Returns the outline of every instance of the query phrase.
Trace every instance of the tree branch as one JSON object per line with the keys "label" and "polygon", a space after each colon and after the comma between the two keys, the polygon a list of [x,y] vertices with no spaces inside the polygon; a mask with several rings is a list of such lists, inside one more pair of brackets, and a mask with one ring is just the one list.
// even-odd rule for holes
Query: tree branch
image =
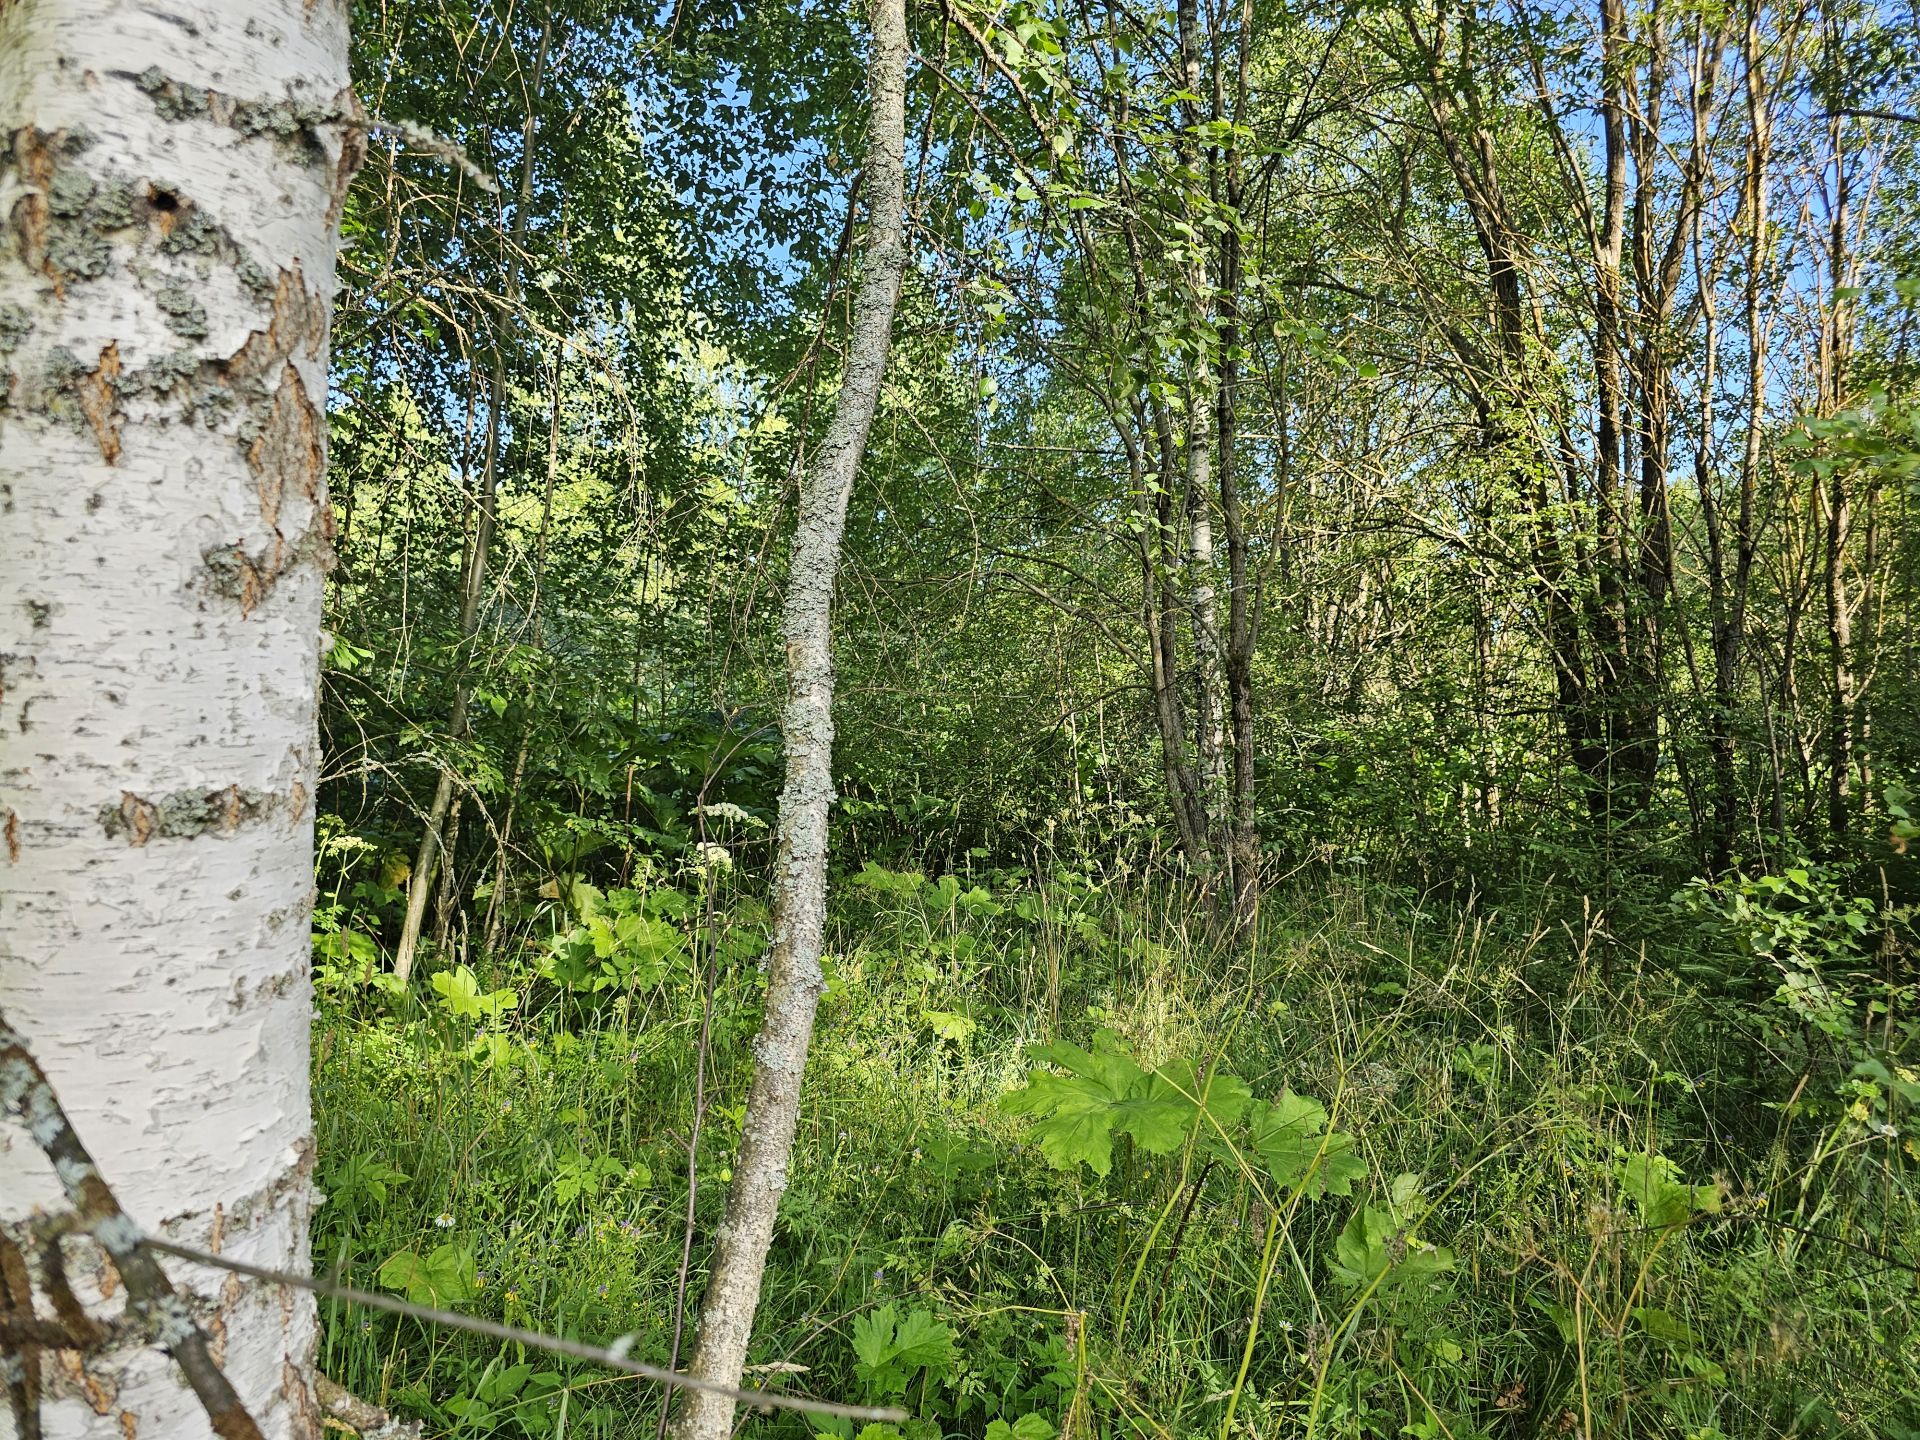
{"label": "tree branch", "polygon": [[107,1251],[127,1288],[129,1312],[147,1326],[155,1342],[175,1359],[221,1440],[264,1440],[259,1429],[210,1353],[208,1339],[156,1260],[145,1250],[141,1228],[127,1216],[73,1128],[45,1074],[7,1018],[0,1011],[0,1111],[21,1120],[52,1165],[82,1227]]}

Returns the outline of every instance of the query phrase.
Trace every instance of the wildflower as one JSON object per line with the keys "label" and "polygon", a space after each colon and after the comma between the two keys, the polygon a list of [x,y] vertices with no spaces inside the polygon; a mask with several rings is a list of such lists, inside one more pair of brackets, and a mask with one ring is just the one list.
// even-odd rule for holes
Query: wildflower
{"label": "wildflower", "polygon": [[435,1217],[434,1222],[435,1228],[446,1229],[452,1228],[455,1222],[454,1216],[449,1212],[443,1211]]}
{"label": "wildflower", "polygon": [[716,802],[696,807],[696,813],[700,813],[712,818],[725,820],[755,828],[766,828],[766,822],[753,815],[738,805],[730,802]]}
{"label": "wildflower", "polygon": [[597,1287],[596,1294],[601,1298],[605,1298],[608,1293],[608,1286],[604,1284]]}
{"label": "wildflower", "polygon": [[503,1113],[511,1112],[513,1107],[511,1098],[506,1098],[501,1101],[500,1108]]}
{"label": "wildflower", "polygon": [[702,841],[694,846],[693,859],[695,867],[703,871],[731,869],[733,863],[731,855],[726,846],[715,843]]}

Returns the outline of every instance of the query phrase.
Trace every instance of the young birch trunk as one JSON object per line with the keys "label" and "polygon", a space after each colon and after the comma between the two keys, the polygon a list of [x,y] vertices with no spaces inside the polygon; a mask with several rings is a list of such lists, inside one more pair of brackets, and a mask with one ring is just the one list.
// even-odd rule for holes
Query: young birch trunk
{"label": "young birch trunk", "polygon": [[[522,165],[509,251],[505,263],[505,311],[497,324],[489,387],[489,405],[481,484],[472,547],[463,579],[459,626],[463,649],[459,661],[463,668],[472,662],[472,644],[479,622],[496,512],[501,422],[507,396],[503,332],[517,319],[520,273],[531,206],[540,98],[553,28],[550,10],[544,15],[531,78],[529,107],[522,133]],[[410,876],[408,903],[396,952],[395,975],[403,985],[409,982],[436,871],[452,847],[447,836],[454,782],[451,770],[441,769]],[[456,682],[448,735],[457,742],[468,735],[471,683],[464,672]]]}
{"label": "young birch trunk", "polygon": [[[782,723],[787,772],[780,804],[780,837],[773,889],[774,932],[763,1027],[753,1046],[756,1062],[723,1222],[718,1230],[691,1374],[736,1385],[740,1382],[800,1106],[802,1078],[820,992],[830,802],[834,793],[831,769],[832,717],[831,605],[849,496],[878,402],[906,258],[904,227],[904,134],[906,39],[904,0],[876,0],[873,11],[870,132],[862,186],[870,201],[869,230],[843,378],[829,429],[802,485],[783,619],[789,690]],[[733,1401],[698,1390],[684,1395],[675,1431],[684,1440],[726,1440],[732,1429]]]}
{"label": "young birch trunk", "polygon": [[[325,487],[327,342],[339,209],[364,142],[348,80],[345,0],[184,0],[170,8],[91,0],[19,0],[0,9],[0,537],[0,1006],[37,1057],[106,1178],[141,1226],[184,1244],[296,1273],[310,1266],[309,950],[321,595],[333,527]],[[314,1437],[312,1297],[255,1281],[182,1269],[177,1275],[239,1396],[269,1437]],[[134,1440],[208,1436],[210,1423],[169,1357],[137,1335],[79,1355],[37,1357],[44,1434]],[[0,1123],[0,1231],[18,1243],[34,1210],[64,1211],[56,1177],[27,1133]],[[82,1301],[117,1312],[125,1289],[91,1241],[71,1240],[67,1260]]]}
{"label": "young birch trunk", "polygon": [[[1221,648],[1217,619],[1212,522],[1212,425],[1217,397],[1213,368],[1203,349],[1189,367],[1186,420],[1186,467],[1183,505],[1187,526],[1187,602],[1193,638],[1194,732],[1209,848],[1220,846],[1233,853],[1227,822],[1228,795],[1220,698]],[[1183,84],[1190,97],[1200,96],[1203,78],[1202,38],[1197,0],[1178,0],[1177,17]],[[1196,335],[1215,329],[1213,296],[1205,249],[1197,244],[1184,268],[1190,319]],[[1182,101],[1180,111],[1185,129],[1177,147],[1187,184],[1198,189],[1203,175],[1199,154],[1191,136],[1201,117],[1196,98]],[[1208,178],[1217,159],[1217,146],[1208,146]]]}
{"label": "young birch trunk", "polygon": [[[1245,936],[1254,921],[1259,897],[1259,837],[1256,812],[1256,746],[1253,671],[1259,616],[1259,593],[1250,574],[1247,531],[1239,486],[1237,442],[1237,405],[1240,356],[1240,293],[1243,276],[1239,223],[1245,188],[1244,162],[1239,142],[1234,141],[1225,158],[1225,196],[1229,222],[1220,239],[1218,310],[1221,354],[1215,425],[1220,503],[1228,557],[1229,617],[1225,669],[1232,740],[1232,818],[1227,850],[1232,886],[1232,919],[1236,933]],[[1251,0],[1244,0],[1240,16],[1233,118],[1246,114],[1250,74]],[[1222,109],[1216,80],[1216,112]]]}
{"label": "young birch trunk", "polygon": [[[1849,842],[1852,809],[1851,780],[1857,694],[1852,665],[1851,601],[1848,593],[1847,552],[1851,526],[1850,496],[1844,468],[1835,466],[1824,495],[1825,548],[1824,583],[1829,660],[1829,697],[1827,801],[1830,849],[1842,855]],[[1853,304],[1844,297],[1856,278],[1852,254],[1849,158],[1842,139],[1843,120],[1829,121],[1829,142],[1835,179],[1828,240],[1829,298],[1820,341],[1821,414],[1837,414],[1847,399]]]}

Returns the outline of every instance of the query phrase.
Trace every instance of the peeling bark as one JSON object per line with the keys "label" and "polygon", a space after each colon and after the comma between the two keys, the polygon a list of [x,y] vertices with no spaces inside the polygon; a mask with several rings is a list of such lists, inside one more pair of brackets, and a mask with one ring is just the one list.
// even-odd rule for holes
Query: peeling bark
{"label": "peeling bark", "polygon": [[[346,67],[348,7],[340,0],[182,0],[163,8],[103,0],[20,0],[0,6],[0,505],[7,513],[0,562],[0,998],[141,1227],[281,1270],[305,1270],[312,1153],[307,1089],[309,926],[321,591],[333,527],[324,484],[326,353],[338,205],[362,147]],[[34,1383],[46,1434],[203,1437],[214,1429],[167,1356],[111,1328],[95,1350],[40,1357]],[[236,1392],[270,1438],[318,1433],[309,1391],[315,1324],[311,1299],[253,1280],[179,1293],[221,1348]],[[0,1123],[0,1233],[60,1204],[60,1179],[22,1128]],[[98,1317],[124,1304],[125,1260],[76,1239],[70,1247],[76,1301]]]}

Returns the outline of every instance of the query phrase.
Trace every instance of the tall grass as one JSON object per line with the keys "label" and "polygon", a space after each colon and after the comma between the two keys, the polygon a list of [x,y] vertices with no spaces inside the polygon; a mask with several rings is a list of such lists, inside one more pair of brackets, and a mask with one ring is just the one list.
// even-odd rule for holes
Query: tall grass
{"label": "tall grass", "polygon": [[[1176,889],[1004,872],[936,883],[871,867],[839,888],[827,995],[755,1346],[761,1379],[833,1397],[898,1396],[915,1413],[908,1435],[1081,1436],[1893,1436],[1920,1433],[1913,1134],[1896,1086],[1862,1084],[1858,1054],[1813,1031],[1695,993],[1659,946],[1623,945],[1597,915],[1505,916],[1342,883],[1270,900],[1254,936],[1225,940]],[[688,1304],[724,1193],[757,1016],[763,913],[750,899],[721,895],[716,907],[665,905],[685,944],[600,990],[560,982],[542,946],[480,965],[469,994],[455,969],[413,1000],[329,972],[314,1061],[322,1188],[315,1255],[361,1283],[418,1284],[471,1309],[586,1338],[631,1334],[633,1355],[664,1360],[674,1347],[701,1032],[709,1032]],[[1122,1140],[1110,1174],[1054,1169],[999,1100],[1033,1069],[1027,1046],[1101,1031],[1147,1067],[1182,1058],[1241,1077],[1256,1093],[1318,1096],[1366,1164],[1350,1195],[1281,1197],[1233,1158],[1148,1154]],[[349,1389],[421,1416],[441,1435],[636,1435],[656,1426],[662,1397],[646,1385],[332,1307],[320,1364]],[[1387,1267],[1368,1284],[1341,1275],[1368,1233]],[[564,936],[580,919],[556,900],[549,927]],[[799,1432],[798,1420],[755,1417],[749,1427]]]}

